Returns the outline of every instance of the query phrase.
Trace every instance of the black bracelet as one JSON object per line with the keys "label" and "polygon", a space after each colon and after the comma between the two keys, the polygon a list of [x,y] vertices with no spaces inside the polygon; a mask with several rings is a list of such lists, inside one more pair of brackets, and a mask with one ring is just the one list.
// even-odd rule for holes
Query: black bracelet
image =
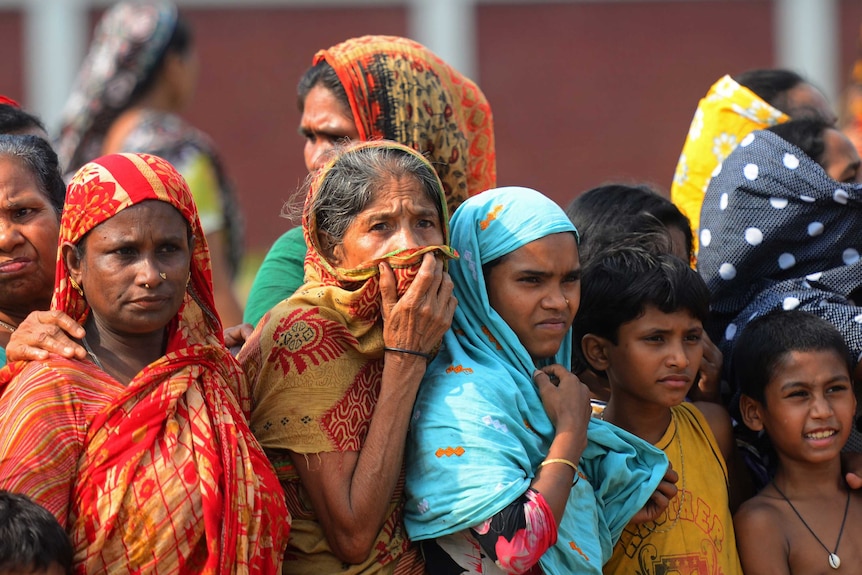
{"label": "black bracelet", "polygon": [[432,355],[430,354],[414,350],[405,349],[401,348],[388,347],[384,347],[384,352],[393,352],[406,354],[418,356],[425,358],[428,363],[432,360]]}

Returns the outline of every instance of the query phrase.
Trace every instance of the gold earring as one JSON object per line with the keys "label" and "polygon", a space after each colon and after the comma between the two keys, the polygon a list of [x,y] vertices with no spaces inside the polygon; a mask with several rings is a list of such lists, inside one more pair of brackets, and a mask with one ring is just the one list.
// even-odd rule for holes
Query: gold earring
{"label": "gold earring", "polygon": [[162,280],[166,280],[167,278],[167,274],[164,272],[160,272],[159,275]]}
{"label": "gold earring", "polygon": [[83,297],[84,293],[82,287],[70,276],[69,275],[69,280],[72,288],[76,290],[79,294],[79,295]]}

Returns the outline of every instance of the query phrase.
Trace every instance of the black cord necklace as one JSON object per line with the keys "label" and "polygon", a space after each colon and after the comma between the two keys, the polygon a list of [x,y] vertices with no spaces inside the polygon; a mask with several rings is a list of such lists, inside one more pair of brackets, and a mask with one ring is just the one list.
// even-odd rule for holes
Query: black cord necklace
{"label": "black cord necklace", "polygon": [[840,566],[841,562],[837,553],[843,533],[848,513],[851,493],[849,487],[847,491],[847,498],[845,506],[844,514],[836,543],[834,551],[829,551],[828,547],[824,544],[807,523],[799,512],[789,499],[777,486],[773,480],[772,484],[775,489],[789,505],[793,511],[816,540],[824,549],[828,554],[828,562],[831,568],[837,570]]}

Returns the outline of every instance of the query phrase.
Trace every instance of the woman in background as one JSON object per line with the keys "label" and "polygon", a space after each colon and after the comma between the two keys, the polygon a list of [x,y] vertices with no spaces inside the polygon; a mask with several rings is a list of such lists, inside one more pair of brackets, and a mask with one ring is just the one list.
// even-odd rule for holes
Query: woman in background
{"label": "woman in background", "polygon": [[[409,39],[390,36],[364,36],[351,39],[318,52],[298,85],[298,102],[301,113],[300,131],[305,137],[304,159],[309,172],[320,167],[336,143],[351,140],[393,140],[426,155],[442,181],[450,214],[468,197],[493,187],[496,182],[496,162],[492,112],[489,104],[478,86],[455,70],[425,47]],[[306,252],[301,225],[283,234],[270,249],[256,277],[247,301],[244,321],[255,325],[266,311],[293,293],[303,282],[303,264]]]}
{"label": "woman in background", "polygon": [[105,154],[120,152],[145,152],[165,158],[175,166],[187,181],[194,197],[210,248],[216,304],[225,325],[231,326],[241,322],[242,310],[233,292],[232,283],[239,266],[242,249],[242,224],[236,198],[213,144],[206,135],[179,116],[191,102],[197,80],[198,64],[190,28],[171,3],[158,0],[144,3],[121,2],[108,9],[97,26],[89,52],[79,72],[74,89],[65,106],[57,149],[63,171],[73,172],[86,162]]}

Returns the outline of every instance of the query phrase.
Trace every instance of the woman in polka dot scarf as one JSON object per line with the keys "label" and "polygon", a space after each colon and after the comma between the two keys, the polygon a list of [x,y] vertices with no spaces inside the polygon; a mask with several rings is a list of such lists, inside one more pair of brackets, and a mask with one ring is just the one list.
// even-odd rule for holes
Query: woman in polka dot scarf
{"label": "woman in polka dot scarf", "polygon": [[[860,159],[848,139],[835,129],[809,120],[793,122],[748,135],[716,171],[703,202],[698,267],[712,293],[712,321],[708,329],[726,357],[730,357],[734,338],[753,318],[778,309],[802,309],[829,320],[841,331],[855,357],[862,355],[862,308],[853,301],[862,303],[862,258],[862,186],[857,182]],[[798,142],[800,148],[777,134]]]}

